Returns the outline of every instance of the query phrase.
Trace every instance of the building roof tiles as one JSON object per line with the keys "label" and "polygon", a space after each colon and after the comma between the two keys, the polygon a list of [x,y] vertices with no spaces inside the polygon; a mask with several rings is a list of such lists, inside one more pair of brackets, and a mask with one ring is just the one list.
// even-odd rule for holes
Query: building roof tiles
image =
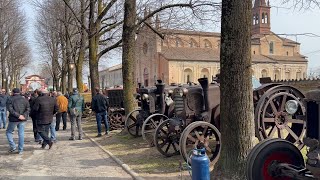
{"label": "building roof tiles", "polygon": [[[209,61],[218,62],[220,59],[220,53],[218,49],[204,48],[192,48],[172,47],[162,47],[162,51],[159,53],[169,60],[184,61],[196,60],[194,61]],[[307,62],[307,59],[303,56],[298,54],[294,56],[287,56],[265,55],[252,55],[252,62],[275,63],[277,63],[277,61],[286,61],[303,62]]]}

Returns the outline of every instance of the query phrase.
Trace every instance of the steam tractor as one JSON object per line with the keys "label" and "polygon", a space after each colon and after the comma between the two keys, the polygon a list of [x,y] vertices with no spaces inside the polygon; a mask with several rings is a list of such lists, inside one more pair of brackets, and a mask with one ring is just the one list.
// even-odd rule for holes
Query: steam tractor
{"label": "steam tractor", "polygon": [[[305,106],[306,104],[306,118],[298,120],[301,123],[306,120],[306,124],[307,128],[306,132],[306,136],[303,140],[304,144],[310,149],[307,153],[307,158],[306,165],[302,155],[298,148],[293,142],[282,139],[267,139],[261,142],[252,149],[248,157],[247,166],[247,178],[250,180],[262,179],[260,180],[292,179],[303,180],[320,179],[320,142],[319,144],[320,136],[320,89],[308,92],[304,101]],[[284,108],[287,113],[292,115],[299,111],[299,102],[295,100],[291,100],[286,103]]]}
{"label": "steam tractor", "polygon": [[[210,160],[214,162],[218,159],[221,145],[219,127],[220,129],[220,90],[219,83],[214,82],[209,84],[207,78],[200,78],[199,82],[201,86],[186,86],[176,87],[173,91],[172,97],[174,104],[174,116],[160,123],[156,129],[154,135],[154,143],[158,151],[165,156],[172,156],[180,153],[186,161],[190,162],[189,153],[194,147],[200,143],[205,145]],[[253,92],[254,98],[256,135],[259,140],[278,137],[289,141],[295,144],[300,149],[303,145],[301,140],[305,131],[306,123],[304,119],[305,115],[305,107],[301,100],[305,97],[302,93],[294,87],[275,83],[268,83],[263,85],[257,84]],[[284,107],[294,101],[298,109],[293,113],[288,112]]]}
{"label": "steam tractor", "polygon": [[159,122],[160,122],[169,117],[172,116],[173,109],[173,105],[170,101],[169,90],[176,86],[171,86],[165,87],[161,80],[158,80],[156,87],[146,88],[138,88],[138,94],[136,98],[140,100],[141,104],[140,103],[140,108],[133,111],[129,113],[126,119],[126,127],[128,131],[131,135],[136,137],[143,136],[151,146],[152,146],[154,140],[148,141],[150,139],[148,135],[151,131],[153,126],[157,126]]}
{"label": "steam tractor", "polygon": [[109,105],[108,112],[109,122],[110,126],[110,130],[121,129],[124,127],[125,122],[123,117],[125,113],[124,109],[123,98],[123,88],[116,88],[112,89],[108,89],[107,92]]}

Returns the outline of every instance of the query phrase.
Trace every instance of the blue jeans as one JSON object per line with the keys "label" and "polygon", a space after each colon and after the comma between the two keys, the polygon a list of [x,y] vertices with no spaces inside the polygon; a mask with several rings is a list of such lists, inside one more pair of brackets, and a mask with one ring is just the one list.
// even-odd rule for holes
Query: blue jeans
{"label": "blue jeans", "polygon": [[101,122],[103,118],[105,121],[104,126],[105,124],[105,131],[108,132],[109,130],[109,125],[107,117],[107,112],[103,112],[99,113],[96,113],[96,118],[97,124],[98,134],[101,134]]}
{"label": "blue jeans", "polygon": [[19,152],[23,152],[24,140],[24,133],[25,123],[24,121],[18,122],[10,122],[9,120],[8,126],[6,131],[6,135],[9,143],[10,148],[13,150],[14,150],[16,149],[16,145],[13,140],[13,132],[16,126],[18,129],[18,135],[19,139],[18,146],[18,150]]}
{"label": "blue jeans", "polygon": [[48,137],[49,131],[51,124],[37,124],[37,128],[38,132],[39,133],[43,140],[42,145],[46,145],[50,143],[51,141],[52,140]]}
{"label": "blue jeans", "polygon": [[51,141],[55,141],[56,139],[56,128],[55,130],[56,126],[56,118],[54,118],[50,126],[50,137]]}
{"label": "blue jeans", "polygon": [[6,117],[7,119],[6,114],[6,108],[4,107],[0,107],[0,128],[1,128],[5,129],[6,127]]}

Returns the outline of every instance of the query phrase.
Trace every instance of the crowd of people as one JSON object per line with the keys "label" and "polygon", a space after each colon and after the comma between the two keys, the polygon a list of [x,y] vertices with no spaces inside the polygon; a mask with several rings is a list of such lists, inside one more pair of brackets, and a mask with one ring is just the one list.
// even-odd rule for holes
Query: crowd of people
{"label": "crowd of people", "polygon": [[[3,88],[0,92],[0,129],[6,129],[6,134],[10,149],[9,148],[9,153],[13,153],[18,150],[19,155],[23,153],[24,141],[24,134],[25,124],[29,116],[32,120],[34,136],[35,142],[41,143],[41,148],[45,149],[47,145],[50,150],[55,142],[57,142],[57,134],[56,132],[60,130],[60,123],[62,119],[62,130],[67,130],[67,117],[69,117],[71,125],[71,135],[69,140],[82,140],[83,134],[81,123],[82,114],[85,107],[84,98],[79,93],[78,89],[74,88],[72,92],[64,95],[59,91],[48,92],[47,90],[35,90],[32,94],[26,93],[21,93],[19,88],[14,88],[9,96]],[[96,115],[97,127],[98,133],[97,137],[101,137],[101,121],[104,120],[105,128],[105,134],[108,134],[109,128],[107,116],[108,102],[107,98],[100,89],[95,89],[96,94],[92,99],[92,109]],[[18,130],[18,149],[13,139],[13,133],[16,126]],[[8,116],[8,125],[7,122],[7,118]],[[10,114],[7,116],[7,112]]]}

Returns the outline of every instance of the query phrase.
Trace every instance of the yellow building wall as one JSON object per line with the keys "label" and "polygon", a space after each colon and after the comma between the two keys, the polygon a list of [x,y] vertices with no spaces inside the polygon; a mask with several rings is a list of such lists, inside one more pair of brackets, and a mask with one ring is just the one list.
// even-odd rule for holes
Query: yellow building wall
{"label": "yellow building wall", "polygon": [[[167,84],[174,83],[182,84],[186,83],[186,77],[191,70],[192,74],[191,81],[196,83],[198,78],[202,77],[201,71],[207,68],[209,81],[214,76],[220,72],[220,66],[219,62],[210,61],[196,61],[191,59],[187,61],[171,60],[166,60],[161,54],[162,47],[171,47],[175,48],[177,44],[177,38],[179,41],[179,47],[200,48],[205,48],[205,43],[209,41],[212,47],[207,47],[219,52],[220,48],[220,38],[217,34],[207,35],[199,35],[181,34],[167,35],[163,40],[158,37],[151,31],[146,31],[141,34],[143,35],[138,35],[137,40],[136,63],[136,78],[138,82],[144,83],[145,78],[143,74],[145,68],[148,69],[149,86],[154,84],[154,80],[161,79]],[[266,70],[267,74],[272,80],[277,79],[283,80],[286,79],[296,79],[305,78],[307,73],[307,62],[296,62],[288,60],[289,61],[279,61],[276,63],[259,62],[252,65],[253,75],[257,78],[261,78]],[[251,53],[257,55],[262,55],[293,56],[300,52],[300,44],[284,45],[282,39],[275,35],[271,34],[261,38],[260,40],[260,44],[252,44],[251,49]],[[270,42],[274,42],[274,50],[273,54],[270,54]],[[147,42],[148,48],[146,55],[143,51],[143,44]],[[190,43],[191,39],[196,42],[193,47],[190,47]]]}

